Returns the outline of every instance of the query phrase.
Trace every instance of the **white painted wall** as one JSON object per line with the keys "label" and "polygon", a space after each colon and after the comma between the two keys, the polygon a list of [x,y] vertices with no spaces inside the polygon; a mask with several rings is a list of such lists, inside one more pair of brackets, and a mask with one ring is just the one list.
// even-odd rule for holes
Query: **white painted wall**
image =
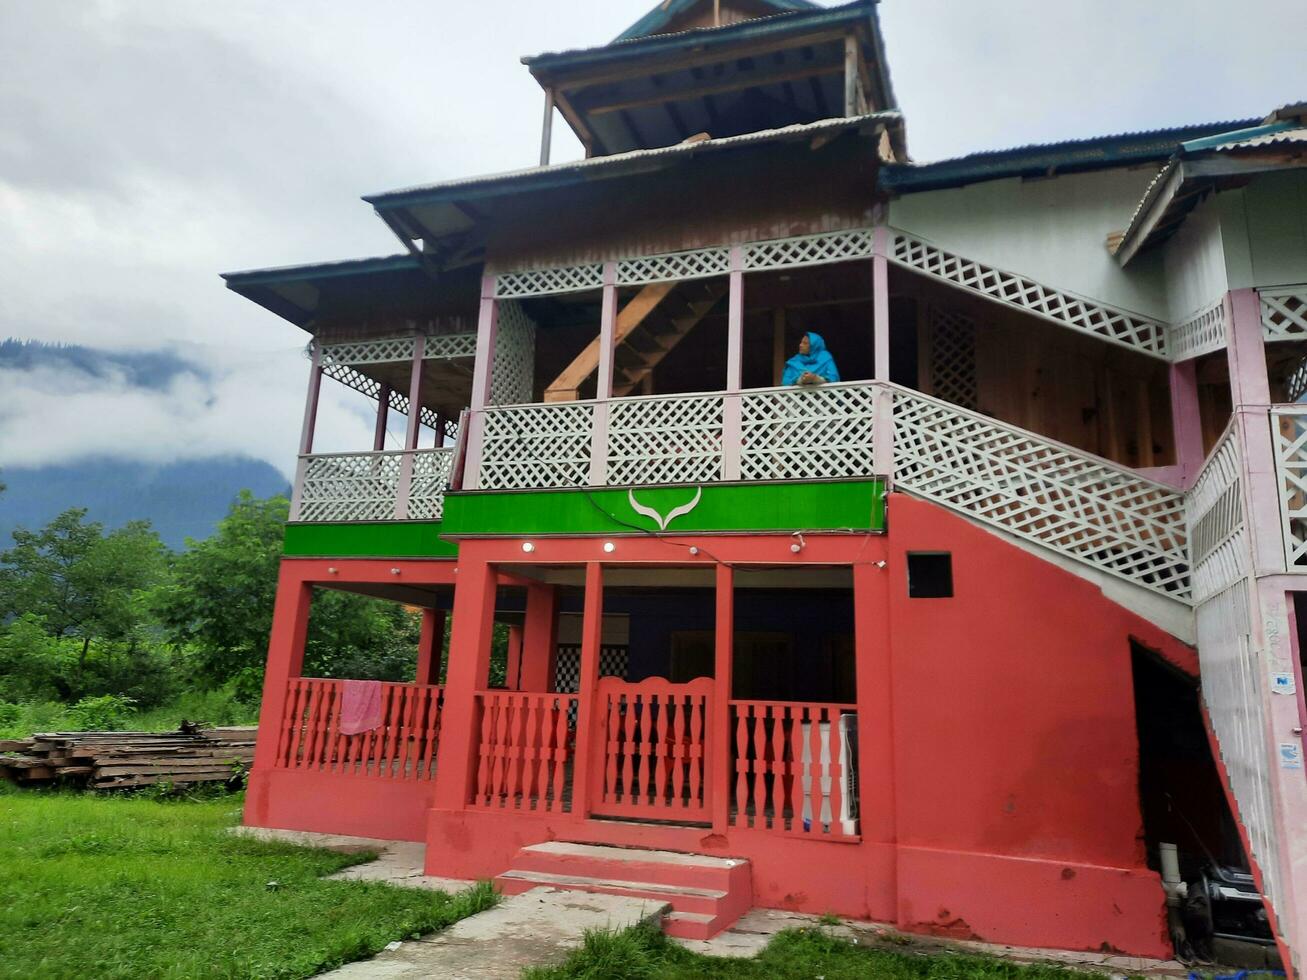
{"label": "white painted wall", "polygon": [[1169,300],[1169,319],[1176,324],[1182,322],[1220,300],[1228,288],[1221,222],[1221,209],[1216,200],[1209,198],[1191,212],[1179,230],[1162,248],[1164,274]]}
{"label": "white painted wall", "polygon": [[1124,271],[1105,248],[1108,234],[1125,230],[1157,167],[1121,169],[1032,180],[1012,179],[989,181],[959,188],[906,195],[890,202],[889,223],[957,254],[1027,276],[1043,284],[1122,309],[1162,319],[1170,316],[1161,257],[1156,250],[1138,257]]}
{"label": "white painted wall", "polygon": [[1217,196],[1221,212],[1222,231],[1230,288],[1288,285],[1307,282],[1307,170],[1287,170],[1260,175],[1244,188],[1224,192]]}

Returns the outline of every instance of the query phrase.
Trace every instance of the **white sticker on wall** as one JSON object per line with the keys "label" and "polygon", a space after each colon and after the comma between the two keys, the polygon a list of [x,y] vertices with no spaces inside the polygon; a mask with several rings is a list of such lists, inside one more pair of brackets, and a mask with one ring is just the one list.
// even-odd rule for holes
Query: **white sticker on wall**
{"label": "white sticker on wall", "polygon": [[1279,753],[1281,768],[1300,771],[1303,767],[1302,758],[1302,746],[1298,743],[1279,743]]}
{"label": "white sticker on wall", "polygon": [[1272,691],[1279,694],[1292,694],[1296,693],[1296,687],[1294,675],[1291,671],[1278,671],[1271,673],[1271,677]]}

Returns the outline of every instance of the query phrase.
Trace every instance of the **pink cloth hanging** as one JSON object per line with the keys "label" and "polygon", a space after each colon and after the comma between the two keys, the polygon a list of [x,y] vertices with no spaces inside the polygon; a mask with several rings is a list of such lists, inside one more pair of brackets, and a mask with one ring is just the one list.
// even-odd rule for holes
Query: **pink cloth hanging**
{"label": "pink cloth hanging", "polygon": [[340,718],[340,733],[346,735],[353,735],[378,728],[382,724],[381,681],[342,680],[342,700]]}

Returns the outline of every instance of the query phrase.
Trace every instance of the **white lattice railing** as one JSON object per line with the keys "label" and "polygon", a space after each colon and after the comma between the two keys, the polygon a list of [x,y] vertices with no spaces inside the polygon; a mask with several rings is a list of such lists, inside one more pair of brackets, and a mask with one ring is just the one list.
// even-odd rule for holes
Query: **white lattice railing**
{"label": "white lattice railing", "polygon": [[1247,549],[1241,475],[1241,451],[1236,428],[1231,424],[1210,453],[1186,499],[1186,509],[1194,601],[1201,602],[1243,579],[1247,572]]}
{"label": "white lattice railing", "polygon": [[891,229],[890,259],[899,264],[991,299],[1020,309],[1056,323],[1159,358],[1167,358],[1167,329],[1163,322],[1046,286],[1028,277],[951,253],[935,245],[902,231]]}
{"label": "white lattice railing", "polygon": [[893,399],[894,477],[897,486],[1159,593],[1187,601],[1189,585],[1183,494],[1114,464],[993,419],[895,386]]}
{"label": "white lattice railing", "polygon": [[1270,341],[1302,340],[1307,337],[1307,283],[1280,287],[1259,289],[1259,307],[1264,339]]}
{"label": "white lattice railing", "polygon": [[1307,572],[1307,406],[1279,406],[1271,410],[1270,421],[1275,452],[1281,523],[1287,571]]}
{"label": "white lattice railing", "polygon": [[809,388],[789,387],[747,391],[741,395],[741,415],[740,478],[747,480],[789,480],[871,476],[875,474],[873,416],[877,387],[860,381]]}
{"label": "white lattice railing", "polygon": [[553,404],[523,405],[488,409],[483,414],[482,446],[479,461],[469,461],[469,465],[479,466],[478,486],[482,489],[532,489],[585,486],[589,482],[594,410],[594,402],[567,402]]}
{"label": "white lattice railing", "polygon": [[1183,361],[1223,349],[1227,342],[1226,305],[1223,297],[1196,313],[1173,325],[1170,331],[1170,355],[1176,361]]}
{"label": "white lattice railing", "polygon": [[302,456],[294,495],[296,503],[292,520],[304,522],[360,522],[402,519],[433,520],[440,519],[454,456],[453,448],[408,451],[314,454]]}
{"label": "white lattice railing", "polygon": [[720,394],[669,396],[647,396],[612,400],[609,409],[606,480],[609,485],[691,484],[721,480],[723,459],[723,414],[724,396]]}

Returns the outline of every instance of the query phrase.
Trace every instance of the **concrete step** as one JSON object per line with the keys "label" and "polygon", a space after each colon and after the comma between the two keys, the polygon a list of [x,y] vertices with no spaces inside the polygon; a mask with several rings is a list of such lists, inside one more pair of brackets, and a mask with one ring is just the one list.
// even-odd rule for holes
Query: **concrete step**
{"label": "concrete step", "polygon": [[751,868],[746,860],[677,852],[558,841],[526,846],[517,853],[512,868],[497,876],[496,883],[505,895],[515,895],[540,886],[637,898],[669,904],[671,915],[663,920],[669,934],[685,938],[709,938],[729,926],[752,906]]}

